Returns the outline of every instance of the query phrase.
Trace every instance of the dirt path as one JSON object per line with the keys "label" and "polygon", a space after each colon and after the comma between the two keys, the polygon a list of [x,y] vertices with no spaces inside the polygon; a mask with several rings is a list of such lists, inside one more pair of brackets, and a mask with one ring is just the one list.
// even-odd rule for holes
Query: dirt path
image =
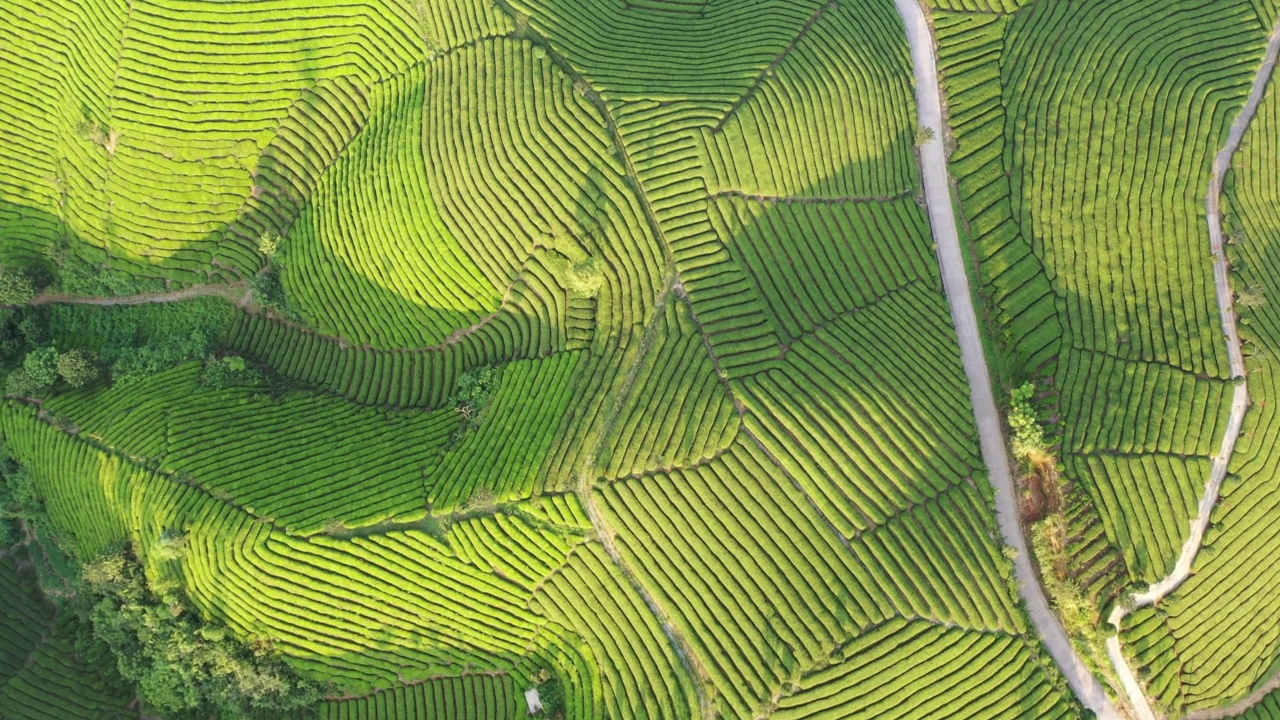
{"label": "dirt path", "polygon": [[[1155,604],[1174,592],[1191,575],[1192,565],[1199,552],[1225,477],[1250,401],[1247,386],[1246,373],[1225,252],[1220,203],[1223,180],[1264,95],[1280,54],[1280,20],[1271,33],[1266,53],[1255,78],[1248,100],[1232,125],[1227,142],[1216,156],[1206,198],[1207,221],[1214,262],[1216,293],[1229,359],[1231,374],[1236,380],[1228,423],[1219,452],[1213,458],[1210,476],[1198,507],[1198,516],[1191,521],[1190,534],[1171,573],[1134,598],[1133,609]],[[1124,619],[1131,611],[1117,606],[1107,620],[1117,630],[1117,635],[1108,640],[1109,656],[1122,678],[1132,679],[1132,672],[1123,655],[1118,634]],[[1143,720],[1156,717],[1147,699],[1135,681],[1132,685],[1126,680],[1126,691]]]}
{"label": "dirt path", "polygon": [[933,130],[934,138],[920,146],[919,153],[930,222],[937,247],[946,292],[950,302],[981,441],[982,456],[996,491],[997,520],[1005,543],[1016,550],[1015,566],[1020,592],[1034,626],[1049,653],[1084,706],[1093,711],[1102,720],[1120,719],[1120,714],[1074,648],[1050,606],[1032,568],[1029,551],[1017,514],[1014,489],[1001,420],[998,414],[952,208],[948,170],[942,140],[945,136],[941,107],[941,89],[938,81],[932,31],[918,0],[894,0],[904,21],[911,49],[920,124]]}
{"label": "dirt path", "polygon": [[32,299],[29,304],[33,306],[51,304],[78,304],[102,306],[123,306],[175,302],[205,296],[221,296],[238,303],[244,300],[248,294],[247,286],[243,282],[228,284],[196,285],[181,290],[162,293],[147,293],[124,296],[102,297],[52,293],[41,294]]}

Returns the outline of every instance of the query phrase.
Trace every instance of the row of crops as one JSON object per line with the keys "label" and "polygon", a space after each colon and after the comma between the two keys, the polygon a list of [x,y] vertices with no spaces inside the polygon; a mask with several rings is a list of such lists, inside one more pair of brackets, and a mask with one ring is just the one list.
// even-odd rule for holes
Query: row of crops
{"label": "row of crops", "polygon": [[474,718],[478,720],[514,720],[527,717],[526,706],[513,678],[505,674],[484,674],[430,680],[375,693],[361,698],[326,703],[312,716],[329,720],[406,720],[458,718]]}
{"label": "row of crops", "polygon": [[425,468],[427,499],[435,511],[446,512],[467,502],[478,488],[485,488],[499,498],[528,497],[542,492],[547,484],[541,470],[572,397],[580,356],[566,353],[542,362],[512,363],[503,370],[498,389],[479,427],[437,458],[427,462]]}
{"label": "row of crops", "polygon": [[470,327],[499,307],[506,285],[495,288],[446,226],[435,205],[420,143],[426,89],[423,67],[419,65],[369,90],[368,122],[325,170],[305,207],[291,226],[284,255],[284,282],[292,300],[300,306],[309,324],[324,334],[383,349],[427,347],[438,344],[460,327]]}
{"label": "row of crops", "polygon": [[716,124],[707,137],[708,185],[713,192],[722,188],[753,195],[817,198],[861,198],[906,194],[916,183],[917,172],[910,144],[912,122],[909,77],[899,72],[907,63],[895,18],[879,9],[858,4],[830,3],[816,11],[817,21],[807,25],[765,76],[758,79]]}
{"label": "row of crops", "polygon": [[130,698],[124,689],[109,685],[94,670],[75,658],[73,644],[77,631],[75,616],[59,612],[41,593],[27,545],[17,545],[0,550],[0,711],[7,720],[103,720],[127,717]]}
{"label": "row of crops", "polygon": [[[273,260],[292,312],[237,312],[226,346],[268,370],[267,386],[204,387],[193,363],[130,385],[53,391],[39,406],[10,400],[0,414],[4,440],[44,493],[51,517],[82,557],[127,539],[138,549],[153,582],[175,584],[198,610],[246,641],[271,643],[304,676],[334,684],[318,716],[340,718],[523,718],[525,689],[561,687],[566,718],[821,716],[1071,716],[1078,709],[1028,633],[995,525],[954,334],[918,193],[909,51],[891,2],[606,2],[447,0],[432,3],[259,0],[212,8],[187,0],[144,0],[129,15],[112,5],[89,46],[103,58],[100,86],[70,86],[65,98],[93,95],[83,139],[28,133],[20,144],[56,149],[42,171],[66,163],[70,179],[30,201],[72,232],[71,253],[101,262],[104,249],[136,275],[177,281],[246,279],[264,265],[263,232],[285,238]],[[490,365],[497,385],[478,419],[454,406],[460,387]],[[1201,384],[1154,377],[1139,403],[1208,396]],[[48,228],[0,259],[36,257],[60,231]],[[25,85],[61,88],[33,50]],[[0,200],[26,177],[0,160]],[[157,550],[178,534],[188,550],[177,558]],[[52,14],[88,12],[89,1],[69,0]],[[1216,417],[1199,404],[1172,422]],[[0,233],[22,226],[0,205]]]}
{"label": "row of crops", "polygon": [[830,663],[832,650],[848,638],[894,615],[937,619],[963,627],[1019,633],[1024,629],[1005,578],[1011,571],[986,529],[986,502],[968,486],[951,491],[844,545],[826,529],[823,518],[757,447],[745,441],[713,461],[691,469],[609,484],[602,498],[621,545],[643,583],[669,611],[721,695],[723,710],[738,716],[754,714],[767,699],[809,668]]}
{"label": "row of crops", "polygon": [[248,386],[206,390],[199,382],[201,365],[191,362],[137,383],[118,385],[108,390],[68,393],[50,400],[45,409],[75,426],[80,435],[128,455],[152,460],[154,468],[189,481],[213,495],[229,499],[254,516],[268,518],[295,533],[311,534],[335,523],[354,528],[391,519],[410,520],[425,515],[422,488],[422,465],[438,453],[458,426],[459,416],[449,409],[434,412],[385,410],[354,405],[323,394],[306,394],[275,400]]}
{"label": "row of crops", "polygon": [[[1280,240],[1280,162],[1280,98],[1274,78],[1235,158],[1223,192],[1224,230],[1242,236],[1227,252],[1236,270],[1233,280],[1253,404],[1231,461],[1230,470],[1192,577],[1155,611],[1136,616],[1124,639],[1149,677],[1150,694],[1173,712],[1186,712],[1234,702],[1275,674],[1275,659],[1280,651],[1280,629],[1275,622],[1278,581],[1271,569],[1280,534],[1276,520],[1280,497],[1275,481],[1280,429],[1275,408],[1277,383],[1272,359],[1280,348],[1280,319],[1270,295],[1280,279],[1274,248]],[[1274,697],[1245,717],[1269,717],[1275,713]],[[1262,293],[1267,301],[1260,304],[1247,301],[1248,293]]]}
{"label": "row of crops", "polygon": [[[918,717],[981,718],[1008,717],[1077,718],[1077,709],[1063,700],[1023,639],[1001,633],[967,631],[895,617],[836,651],[848,661],[803,676],[771,716],[781,720],[843,718],[914,718]],[[883,673],[885,665],[904,668],[902,673]]]}
{"label": "row of crops", "polygon": [[1074,488],[1067,512],[1069,571],[1104,609],[1127,583],[1144,584],[1167,575],[1183,543],[1223,431],[1231,390],[1203,214],[1203,196],[1213,158],[1247,92],[1275,12],[1255,2],[1051,2],[1043,3],[931,0],[955,149],[950,160],[994,338],[1012,376],[1036,378],[1060,432],[1065,481]]}
{"label": "row of crops", "polygon": [[[3,431],[10,450],[29,467],[44,469],[35,478],[59,526],[69,529],[86,556],[103,546],[129,536],[145,550],[177,527],[188,537],[189,551],[179,560],[151,560],[150,572],[179,582],[198,607],[245,637],[272,641],[301,671],[357,694],[392,686],[362,699],[326,704],[322,712],[339,717],[460,717],[503,717],[529,682],[537,666],[550,662],[571,686],[574,717],[641,716],[658,701],[687,715],[692,691],[675,669],[680,666],[664,635],[598,544],[582,545],[589,522],[573,497],[551,495],[492,514],[473,515],[451,523],[443,537],[414,530],[381,530],[345,538],[302,538],[280,532],[195,488],[97,448],[81,438],[44,423],[25,407],[9,406]],[[446,682],[434,679],[488,668],[497,673]],[[640,654],[620,663],[620,647]],[[510,677],[495,689],[488,678]],[[79,507],[96,508],[91,515],[76,512]]]}
{"label": "row of crops", "polygon": [[741,381],[743,403],[751,410],[744,423],[801,486],[846,538],[883,523],[909,506],[926,500],[978,472],[977,439],[956,345],[951,338],[945,301],[935,289],[916,283],[862,311],[844,316],[793,345],[780,367]]}
{"label": "row of crops", "polygon": [[[920,209],[909,199],[886,202],[789,203],[728,197],[714,202],[711,221],[734,259],[745,271],[766,302],[766,312],[778,334],[788,343],[839,315],[866,306],[913,281],[937,277],[936,262],[929,252],[929,232]],[[886,245],[892,245],[894,252],[886,252]]]}
{"label": "row of crops", "polygon": [[1280,693],[1273,692],[1265,697],[1258,703],[1246,711],[1238,715],[1233,716],[1231,720],[1274,720],[1280,717]]}
{"label": "row of crops", "polygon": [[598,460],[599,470],[609,479],[667,468],[689,466],[709,458],[729,445],[740,427],[740,420],[731,398],[721,383],[701,337],[684,307],[668,302],[661,320],[661,325],[642,366],[637,369],[633,386],[618,414],[619,419]]}
{"label": "row of crops", "polygon": [[72,253],[94,264],[113,256],[116,267],[143,275],[162,274],[184,283],[254,270],[258,262],[252,247],[221,231],[236,218],[254,186],[254,168],[281,117],[306,88],[323,78],[353,76],[367,83],[403,71],[427,51],[409,9],[393,3],[281,3],[241,6],[235,13],[188,0],[160,0],[140,4],[108,1],[39,7],[24,2],[8,5],[4,19],[10,47],[20,51],[7,66],[5,98],[25,98],[21,105],[6,104],[3,119],[6,148],[5,196],[57,218],[25,241],[50,246],[64,230],[73,236]]}

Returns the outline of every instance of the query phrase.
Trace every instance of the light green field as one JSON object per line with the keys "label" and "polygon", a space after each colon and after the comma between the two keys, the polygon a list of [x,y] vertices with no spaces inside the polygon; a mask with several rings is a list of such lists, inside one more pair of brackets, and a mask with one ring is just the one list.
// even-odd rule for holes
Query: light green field
{"label": "light green field", "polygon": [[[41,344],[96,351],[105,371],[82,388],[65,381],[0,400],[0,441],[33,480],[50,523],[76,563],[128,545],[152,584],[248,646],[271,649],[325,698],[296,717],[496,720],[527,717],[525,690],[540,688],[565,718],[1084,718],[1084,712],[1028,621],[1001,533],[921,188],[912,64],[903,23],[890,0],[324,0],[17,0],[0,6],[0,269],[28,271],[50,296],[0,318],[0,380]],[[1249,85],[1270,1],[938,0],[933,15],[956,147],[950,162],[1003,375],[1043,382],[1065,473],[1086,500],[1070,510],[1072,572],[1101,604],[1169,571],[1220,440],[1231,390],[1203,231],[1202,196],[1211,156]],[[1232,700],[1265,674],[1278,652],[1266,598],[1204,620],[1222,601],[1210,576],[1238,579],[1267,513],[1268,418],[1257,414],[1235,470],[1204,566],[1155,621],[1135,617],[1133,651],[1151,658],[1152,694],[1180,712]],[[39,596],[14,547],[0,555],[0,590],[27,603],[0,641],[0,717],[53,717],[3,705],[22,691],[26,709],[78,683],[64,717],[113,718],[133,688],[111,688],[59,641],[73,602]],[[1258,242],[1241,246],[1241,275],[1266,283],[1274,188],[1274,100],[1242,155],[1229,204]],[[143,294],[173,310],[41,303]],[[242,357],[250,371],[221,382],[209,368]],[[119,346],[172,348],[150,367]],[[1250,341],[1265,346],[1265,305],[1250,317]],[[1168,659],[1181,646],[1196,648],[1197,665]],[[186,334],[185,317],[214,335]]]}

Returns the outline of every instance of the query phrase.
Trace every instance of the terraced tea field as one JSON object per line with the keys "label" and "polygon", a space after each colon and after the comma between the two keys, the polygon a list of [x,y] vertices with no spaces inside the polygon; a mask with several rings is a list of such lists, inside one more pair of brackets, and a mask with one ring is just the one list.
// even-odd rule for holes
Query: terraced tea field
{"label": "terraced tea field", "polygon": [[[1273,0],[865,0],[239,0],[15,0],[0,6],[0,639],[0,718],[668,719],[693,718],[1120,718],[1151,703],[1177,717],[1254,699],[1238,711],[1266,717],[1280,637],[1269,574],[1276,449],[1269,441],[1267,299],[1280,207],[1276,92],[1263,99],[1221,193],[1227,254],[1212,253],[1203,201],[1215,156],[1252,89],[1280,8]],[[1227,474],[1192,575],[1166,600],[1123,617],[1118,666],[1097,653],[1106,611],[1172,572],[1216,467]],[[1047,439],[1035,463],[1012,462],[1003,409],[1010,390],[1028,379]],[[1060,564],[1045,560],[1035,522],[1061,516]],[[1249,385],[1224,335],[1234,289]],[[1062,586],[1078,588],[1089,632],[1065,608]],[[1135,694],[1117,678],[1132,666],[1141,682]],[[1219,447],[1245,417],[1235,453]]]}
{"label": "terraced tea field", "polygon": [[[1266,315],[1267,244],[1277,231],[1263,221],[1276,199],[1254,189],[1254,219],[1245,220],[1237,177],[1275,175],[1274,145],[1264,142],[1271,99],[1252,117],[1253,100],[1267,91],[1280,8],[1273,3],[1033,3],[1024,8],[938,1],[934,15],[956,146],[951,162],[990,324],[1012,377],[1036,380],[1041,402],[1056,417],[1061,465],[1063,559],[1056,571],[1090,600],[1088,621],[1114,633],[1105,616],[1123,629],[1111,655],[1117,677],[1137,675],[1124,689],[1138,716],[1206,717],[1268,680],[1280,648],[1269,629],[1276,613],[1255,604],[1271,594],[1257,573],[1258,555],[1276,544],[1258,522],[1233,519],[1241,512],[1266,513],[1257,503],[1275,486],[1266,434],[1266,372],[1256,316]],[[1214,160],[1233,168],[1218,211]],[[1247,130],[1245,144],[1233,153],[1230,140]]]}

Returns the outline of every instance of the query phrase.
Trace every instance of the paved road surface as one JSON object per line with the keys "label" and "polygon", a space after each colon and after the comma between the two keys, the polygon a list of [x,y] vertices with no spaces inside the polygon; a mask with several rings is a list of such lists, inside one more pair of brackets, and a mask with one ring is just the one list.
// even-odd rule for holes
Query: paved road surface
{"label": "paved road surface", "polygon": [[920,159],[930,220],[960,346],[981,441],[982,455],[996,491],[997,519],[1005,543],[1017,550],[1015,566],[1021,594],[1037,632],[1079,699],[1102,720],[1117,720],[1122,717],[1076,652],[1056,616],[1052,612],[1031,566],[1029,551],[1018,518],[1009,460],[971,295],[951,201],[949,178],[942,140],[944,134],[932,33],[923,11],[915,0],[894,0],[905,23],[913,61],[920,124],[933,130],[935,138],[920,147]]}

